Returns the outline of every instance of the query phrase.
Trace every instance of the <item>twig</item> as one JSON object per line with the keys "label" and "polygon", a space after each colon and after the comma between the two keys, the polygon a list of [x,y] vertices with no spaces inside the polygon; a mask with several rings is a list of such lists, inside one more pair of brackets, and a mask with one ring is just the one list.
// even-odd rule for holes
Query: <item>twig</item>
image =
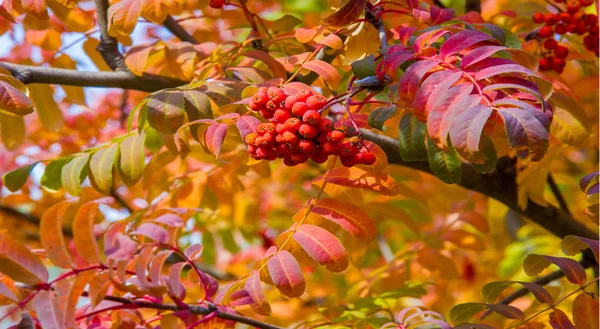
{"label": "twig", "polygon": [[117,189],[112,188],[110,192],[111,196],[120,204],[127,209],[130,214],[132,214],[134,211],[133,207],[128,204],[123,198],[116,190]]}
{"label": "twig", "polygon": [[108,21],[107,12],[109,5],[108,0],[94,0],[96,7],[97,19],[101,34],[100,38],[100,42],[97,48],[97,50],[102,56],[107,65],[114,71],[127,71],[127,69],[123,55],[120,52],[118,48],[118,41],[108,33]]}
{"label": "twig", "polygon": [[174,20],[172,16],[168,15],[163,23],[163,24],[168,30],[178,38],[183,41],[184,41],[188,42],[192,44],[199,44],[199,42],[182,27],[178,22]]}
{"label": "twig", "polygon": [[167,88],[173,88],[187,84],[188,82],[176,79],[150,74],[145,74],[138,76],[126,71],[106,72],[83,71],[35,66],[22,65],[4,62],[0,62],[1,67],[11,72],[13,76],[25,84],[36,83],[55,84],[88,87],[108,87],[137,90],[151,92]]}
{"label": "twig", "polygon": [[[385,56],[388,50],[388,44],[385,26],[383,23],[382,16],[375,13],[368,9],[368,7],[364,10],[366,10],[365,17],[378,31],[378,35],[380,40],[381,48],[381,53]],[[382,10],[379,6],[373,10]]]}
{"label": "twig", "polygon": [[561,209],[565,212],[569,214],[572,214],[569,210],[566,202],[551,173],[550,172],[547,178],[547,181],[553,193],[559,204]]}
{"label": "twig", "polygon": [[[187,309],[174,304],[164,304],[145,301],[139,301],[121,297],[111,296],[105,296],[104,299],[109,301],[118,302],[126,305],[135,304],[137,308],[146,308],[159,310],[176,311],[189,310],[189,312],[193,314],[204,315],[215,313],[216,317],[227,320],[231,320],[240,323],[247,324],[247,325],[262,329],[282,329],[284,328],[270,324],[254,319],[240,315],[221,311],[213,304],[208,303],[208,306],[190,305]],[[82,296],[87,297],[90,295],[85,291]]]}
{"label": "twig", "polygon": [[[37,217],[27,213],[22,212],[12,207],[5,205],[0,205],[0,212],[3,212],[20,218],[25,221],[35,225],[38,226],[40,225],[41,219]],[[64,227],[63,228],[63,234],[66,236],[72,237],[72,233],[71,229]]]}
{"label": "twig", "polygon": [[[562,270],[558,270],[547,275],[541,277],[532,282],[542,286],[546,285],[553,281],[561,278],[566,275]],[[497,303],[501,304],[508,305],[515,300],[523,296],[527,295],[530,291],[524,287],[517,290]],[[585,269],[593,265],[585,259],[584,259],[579,262]],[[481,315],[480,319],[483,319],[494,311],[487,310]]]}

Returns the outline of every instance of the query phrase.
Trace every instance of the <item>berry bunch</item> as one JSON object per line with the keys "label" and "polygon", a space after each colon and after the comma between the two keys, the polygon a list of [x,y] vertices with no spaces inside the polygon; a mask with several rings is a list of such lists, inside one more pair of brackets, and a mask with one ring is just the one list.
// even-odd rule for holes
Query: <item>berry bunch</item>
{"label": "berry bunch", "polygon": [[335,129],[332,121],[322,117],[321,112],[327,101],[322,95],[316,95],[307,89],[301,90],[294,95],[288,95],[278,87],[261,87],[249,102],[249,106],[252,111],[259,112],[263,118],[270,120],[271,122],[258,124],[257,133],[250,133],[245,138],[248,153],[255,159],[273,160],[277,158],[283,158],[285,165],[292,166],[306,162],[309,158],[318,163],[324,163],[330,155],[339,155],[343,165],[349,167],[358,164],[372,165],[376,159],[374,154],[369,152],[362,144],[361,139],[355,136],[347,139],[344,132]]}
{"label": "berry bunch", "polygon": [[546,51],[543,58],[539,60],[539,66],[541,70],[553,70],[558,73],[562,73],[565,66],[565,59],[568,55],[568,48],[560,44],[554,39],[555,35],[562,35],[569,33],[581,35],[585,35],[583,42],[586,48],[595,53],[597,57],[599,53],[598,46],[598,35],[599,31],[598,22],[598,17],[593,14],[585,14],[581,9],[592,4],[594,0],[554,0],[558,3],[565,3],[566,11],[557,14],[549,13],[545,14],[537,12],[533,14],[532,19],[536,24],[546,24],[538,30],[538,35],[544,40],[543,47]]}

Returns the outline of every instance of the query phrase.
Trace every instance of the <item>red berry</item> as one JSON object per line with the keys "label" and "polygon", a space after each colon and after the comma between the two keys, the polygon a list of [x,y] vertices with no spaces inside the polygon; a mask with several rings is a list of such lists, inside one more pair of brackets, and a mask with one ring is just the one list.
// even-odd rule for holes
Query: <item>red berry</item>
{"label": "red berry", "polygon": [[561,58],[553,57],[551,61],[550,62],[552,69],[556,70],[557,68],[561,68],[565,66],[566,65],[565,60]]}
{"label": "red berry", "polygon": [[209,6],[213,8],[218,9],[222,8],[224,5],[224,0],[209,0]]}
{"label": "red berry", "polygon": [[326,118],[321,118],[323,119],[320,119],[318,127],[320,132],[326,132],[331,131],[334,127],[333,122],[330,120]]}
{"label": "red berry", "polygon": [[257,148],[255,145],[249,145],[251,144],[247,145],[247,152],[251,154],[251,155],[255,155]]}
{"label": "red berry", "polygon": [[259,93],[264,93],[266,94],[268,90],[268,87],[259,87],[258,91],[256,92]]}
{"label": "red berry", "polygon": [[248,105],[251,110],[257,112],[264,108],[264,107],[259,104],[255,103],[251,98]]}
{"label": "red berry", "polygon": [[319,124],[320,120],[320,115],[317,111],[313,110],[309,110],[304,113],[302,117],[303,122],[309,124],[317,126]]}
{"label": "red berry", "polygon": [[279,103],[285,100],[286,96],[284,92],[279,88],[275,87],[269,87],[266,93],[269,99],[276,103]]}
{"label": "red berry", "polygon": [[554,30],[556,34],[562,35],[566,33],[567,31],[567,25],[563,24],[564,23],[561,23],[557,24]]}
{"label": "red berry", "polygon": [[538,33],[541,38],[548,38],[552,36],[553,34],[553,29],[549,26],[545,26],[541,28],[540,29]]}
{"label": "red berry", "polygon": [[575,33],[577,30],[577,25],[573,23],[567,25],[567,31],[570,33]]}
{"label": "red berry", "polygon": [[287,130],[293,132],[293,133],[297,132],[301,125],[302,125],[302,121],[300,119],[296,118],[291,118],[287,120],[286,120],[285,124],[287,128]]}
{"label": "red berry", "polygon": [[299,164],[306,162],[308,158],[306,155],[298,153],[294,153],[290,155],[291,160],[296,163]]}
{"label": "red berry", "polygon": [[579,0],[580,4],[585,7],[590,6],[595,1],[591,0]]}
{"label": "red berry", "polygon": [[570,13],[566,12],[563,12],[559,13],[559,18],[561,22],[569,23],[571,21],[572,17],[572,15]]}
{"label": "red berry", "polygon": [[577,24],[577,28],[576,33],[580,35],[582,35],[586,33],[587,31],[587,29],[585,25],[585,22],[581,21],[580,20]]}
{"label": "red berry", "polygon": [[274,160],[277,156],[276,152],[271,148],[269,147],[259,147],[256,151],[256,155],[258,159]]}
{"label": "red berry", "polygon": [[598,37],[594,35],[588,35],[584,37],[583,41],[586,48],[591,51],[597,51],[599,43]]}
{"label": "red berry", "polygon": [[589,34],[597,37],[599,34],[599,25],[594,25],[588,28],[588,32]]}
{"label": "red berry", "polygon": [[311,140],[305,139],[298,141],[298,147],[301,153],[311,156],[316,150],[317,149],[315,143]]}
{"label": "red berry", "polygon": [[298,132],[301,136],[307,139],[311,139],[317,136],[318,132],[317,128],[309,124],[302,124],[299,129]]}
{"label": "red berry", "polygon": [[546,39],[543,44],[543,47],[550,50],[555,49],[558,43],[556,40],[552,39]]}
{"label": "red berry", "polygon": [[541,71],[545,71],[550,69],[550,65],[549,61],[545,58],[541,58],[540,60],[539,58],[539,68]]}
{"label": "red berry", "polygon": [[567,47],[558,45],[554,50],[554,53],[555,57],[564,59],[565,58],[568,56],[569,51]]}
{"label": "red berry", "polygon": [[273,111],[269,111],[265,109],[262,109],[259,111],[262,117],[266,119],[270,119],[273,118],[274,113]]}
{"label": "red berry", "polygon": [[275,139],[276,133],[272,133],[268,132],[264,134],[263,138],[264,140],[262,144],[264,146],[270,146],[274,145],[276,140]]}
{"label": "red berry", "polygon": [[298,138],[295,133],[289,132],[291,131],[285,131],[282,136],[285,143],[292,146],[296,146],[298,142]]}
{"label": "red berry", "polygon": [[286,100],[285,98],[284,107],[289,111],[291,111],[293,106],[296,102],[297,101],[295,96],[291,95],[289,96],[287,96]]}
{"label": "red berry", "polygon": [[268,122],[270,123],[262,123],[257,126],[257,132],[259,135],[263,135],[268,132],[271,133],[275,132],[275,125],[276,124]]}
{"label": "red berry", "polygon": [[313,110],[317,111],[319,110],[323,108],[323,107],[327,102],[326,98],[321,95],[314,95],[307,98],[306,103],[312,111]]}
{"label": "red berry", "polygon": [[533,22],[539,24],[544,22],[545,18],[544,14],[540,13],[541,12],[537,12],[532,15]]}
{"label": "red berry", "polygon": [[545,17],[545,23],[547,26],[551,26],[557,24],[559,20],[559,17],[556,15],[551,13],[547,13]]}
{"label": "red berry", "polygon": [[256,93],[252,98],[252,100],[255,104],[266,105],[269,99],[266,93]]}
{"label": "red berry", "polygon": [[584,21],[587,26],[591,26],[599,24],[598,23],[598,16],[597,16],[593,14],[589,14],[585,16]]}
{"label": "red berry", "polygon": [[342,157],[350,157],[358,153],[358,148],[352,143],[350,142],[346,142],[342,144],[339,151],[339,155]]}
{"label": "red berry", "polygon": [[325,142],[322,146],[322,149],[325,153],[330,154],[337,154],[339,150],[340,144],[338,143],[329,142]]}
{"label": "red berry", "polygon": [[369,153],[363,153],[362,156],[362,163],[366,165],[370,165],[374,164],[376,160],[376,156],[372,153],[368,152]]}
{"label": "red berry", "polygon": [[270,100],[266,103],[265,109],[269,111],[274,112],[278,107],[278,106],[274,101]]}
{"label": "red berry", "polygon": [[287,122],[285,121],[292,117],[292,113],[282,108],[278,108],[274,113],[273,117],[277,122],[282,123]]}
{"label": "red berry", "polygon": [[349,156],[351,157],[341,157],[341,164],[346,167],[351,167],[357,164],[353,156]]}
{"label": "red berry", "polygon": [[305,102],[311,95],[312,97],[312,92],[308,89],[302,89],[304,90],[300,90],[295,96],[297,101],[301,102]]}
{"label": "red berry", "polygon": [[297,117],[301,117],[305,114],[304,113],[311,109],[305,104],[307,103],[299,101],[295,103],[292,108],[292,113]]}
{"label": "red berry", "polygon": [[344,134],[341,131],[335,130],[328,132],[326,140],[327,139],[329,142],[336,143],[340,143],[342,142],[344,138]]}
{"label": "red berry", "polygon": [[278,157],[284,157],[288,150],[288,146],[284,143],[281,143],[276,145],[275,150],[277,154]]}
{"label": "red berry", "polygon": [[566,4],[566,7],[567,11],[571,13],[575,13],[579,11],[581,7],[579,0],[567,0],[565,4]]}
{"label": "red berry", "polygon": [[313,154],[311,158],[313,162],[320,164],[321,164],[327,161],[328,157],[328,154],[322,151],[317,151],[317,152]]}

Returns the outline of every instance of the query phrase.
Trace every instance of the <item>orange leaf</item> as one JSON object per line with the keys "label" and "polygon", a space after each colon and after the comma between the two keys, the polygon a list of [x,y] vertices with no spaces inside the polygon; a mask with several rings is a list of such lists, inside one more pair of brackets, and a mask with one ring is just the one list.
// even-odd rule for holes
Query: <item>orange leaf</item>
{"label": "orange leaf", "polygon": [[73,283],[70,287],[68,294],[68,299],[66,305],[63,305],[64,309],[64,318],[67,325],[71,328],[77,328],[75,321],[75,313],[78,303],[80,297],[85,288],[96,273],[93,271],[85,271],[77,275]]}
{"label": "orange leaf", "polygon": [[274,284],[283,295],[289,298],[298,297],[304,293],[305,289],[305,281],[299,265],[293,255],[284,250],[282,250],[277,252],[274,256],[269,259],[267,263],[270,275],[274,283]]}
{"label": "orange leaf", "polygon": [[7,82],[0,79],[0,112],[10,115],[15,115],[22,116],[33,112],[33,103],[25,94],[15,87]]}
{"label": "orange leaf", "polygon": [[99,248],[96,241],[96,237],[94,233],[94,225],[96,217],[98,213],[98,204],[95,202],[89,202],[82,205],[77,212],[73,221],[73,231],[75,247],[80,256],[90,264],[99,264],[101,259]]}
{"label": "orange leaf", "polygon": [[133,31],[141,13],[141,5],[140,0],[125,0],[123,1],[119,1],[109,7],[108,12],[108,31],[110,35],[115,37],[120,36],[129,36]]}
{"label": "orange leaf", "polygon": [[554,312],[550,313],[549,316],[549,322],[553,329],[576,329],[575,327],[564,312],[562,310],[558,309],[554,309]]}
{"label": "orange leaf", "polygon": [[66,202],[61,202],[50,207],[41,218],[40,225],[40,239],[49,259],[57,266],[63,268],[68,268],[72,267],[72,261],[63,233],[63,220],[66,210],[73,204]]}
{"label": "orange leaf", "polygon": [[17,241],[12,238],[6,230],[0,230],[0,272],[16,281],[28,284],[35,284],[48,281],[48,273],[45,267],[39,259],[28,249]]}
{"label": "orange leaf", "polygon": [[355,167],[348,168],[344,167],[339,167],[329,172],[329,173],[325,179],[327,183],[345,186],[355,188],[359,188],[371,190],[385,195],[392,196],[396,195],[398,192],[398,188],[394,179],[387,174],[368,169],[363,169]]}
{"label": "orange leaf", "polygon": [[333,272],[340,272],[344,270],[348,267],[348,258],[345,250],[338,238],[326,230],[320,227],[312,225],[300,225],[297,229],[293,236],[293,237],[311,257],[321,265],[325,265],[327,269]]}
{"label": "orange leaf", "polygon": [[35,17],[44,20],[49,20],[48,12],[45,0],[22,0],[21,3],[25,11],[29,14]]}
{"label": "orange leaf", "polygon": [[376,237],[377,229],[375,222],[357,205],[336,199],[323,199],[315,202],[312,212],[320,215],[336,223],[351,234],[356,237],[365,241],[371,241]]}
{"label": "orange leaf", "polygon": [[165,20],[168,13],[168,7],[166,2],[162,0],[142,0],[141,7],[141,14],[143,17],[156,24],[161,24]]}
{"label": "orange leaf", "polygon": [[336,28],[345,27],[351,24],[356,20],[363,14],[365,6],[365,0],[348,0],[344,5],[331,15],[322,20],[322,24],[325,25]]}
{"label": "orange leaf", "polygon": [[600,307],[598,299],[584,292],[577,296],[573,302],[573,319],[576,329],[599,329],[599,307]]}
{"label": "orange leaf", "polygon": [[458,277],[459,275],[458,269],[456,263],[450,258],[442,254],[438,251],[434,249],[427,247],[418,252],[416,259],[422,266],[433,272],[439,271],[444,277],[449,279]]}
{"label": "orange leaf", "polygon": [[478,235],[462,230],[449,230],[441,235],[441,239],[451,242],[460,248],[469,250],[480,251],[485,249],[485,245],[483,240]]}
{"label": "orange leaf", "polygon": [[328,63],[320,60],[313,60],[303,64],[302,67],[306,69],[310,70],[318,74],[327,84],[331,90],[337,90],[338,87],[341,81],[342,77],[335,67]]}
{"label": "orange leaf", "polygon": [[314,40],[320,44],[323,44],[335,50],[339,50],[343,47],[343,43],[340,37],[335,34],[330,34],[325,37],[321,37],[321,38],[318,37]]}
{"label": "orange leaf", "polygon": [[252,50],[244,53],[244,55],[258,60],[266,64],[272,73],[274,78],[279,78],[286,79],[287,73],[283,65],[276,60],[272,57],[266,52],[257,50]]}

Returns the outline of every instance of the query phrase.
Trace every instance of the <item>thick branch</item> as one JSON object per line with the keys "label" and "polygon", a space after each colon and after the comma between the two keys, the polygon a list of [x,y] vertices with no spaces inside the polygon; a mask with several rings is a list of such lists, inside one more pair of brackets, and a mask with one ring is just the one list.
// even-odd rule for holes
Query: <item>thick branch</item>
{"label": "thick branch", "polygon": [[188,82],[176,79],[149,74],[138,76],[126,71],[108,72],[79,71],[66,69],[21,65],[4,62],[0,62],[0,67],[6,69],[11,72],[13,76],[25,84],[36,83],[68,85],[74,86],[91,87],[108,87],[137,90],[151,92],[167,88],[173,88],[187,84]]}
{"label": "thick branch", "polygon": [[181,40],[184,41],[188,42],[192,44],[198,44],[199,42],[191,35],[178,23],[174,20],[172,16],[168,15],[163,23],[163,24],[170,32]]}
{"label": "thick branch", "polygon": [[[209,306],[190,305],[188,309],[191,313],[201,315],[207,315],[213,313],[219,318],[245,324],[262,329],[284,329],[281,327],[273,325],[254,319],[240,315],[221,311],[214,305],[210,304]],[[110,301],[118,302],[124,304],[135,304],[137,308],[145,308],[161,310],[178,311],[185,310],[184,308],[174,304],[165,304],[134,300],[121,297],[109,296],[105,296],[104,299]],[[82,296],[88,296],[87,292],[83,292]]]}
{"label": "thick branch", "polygon": [[97,19],[101,35],[99,44],[97,50],[102,56],[107,65],[114,71],[118,70],[122,71],[126,71],[127,69],[123,55],[120,52],[118,48],[118,41],[113,37],[108,34],[108,21],[107,12],[109,5],[108,0],[95,0]]}
{"label": "thick branch", "polygon": [[[529,200],[527,208],[523,210],[518,206],[516,176],[513,160],[505,158],[501,158],[495,172],[487,174],[481,174],[475,171],[473,167],[468,165],[463,165],[462,179],[459,185],[468,189],[476,191],[495,199],[535,222],[556,236],[562,238],[568,235],[575,235],[589,238],[597,239],[597,233],[590,230],[584,225],[574,219],[571,215],[552,206],[542,206]],[[389,163],[401,165],[432,174],[428,162],[405,162],[400,158],[398,141],[392,138],[369,131],[363,130],[364,137],[378,144],[386,153]]]}

